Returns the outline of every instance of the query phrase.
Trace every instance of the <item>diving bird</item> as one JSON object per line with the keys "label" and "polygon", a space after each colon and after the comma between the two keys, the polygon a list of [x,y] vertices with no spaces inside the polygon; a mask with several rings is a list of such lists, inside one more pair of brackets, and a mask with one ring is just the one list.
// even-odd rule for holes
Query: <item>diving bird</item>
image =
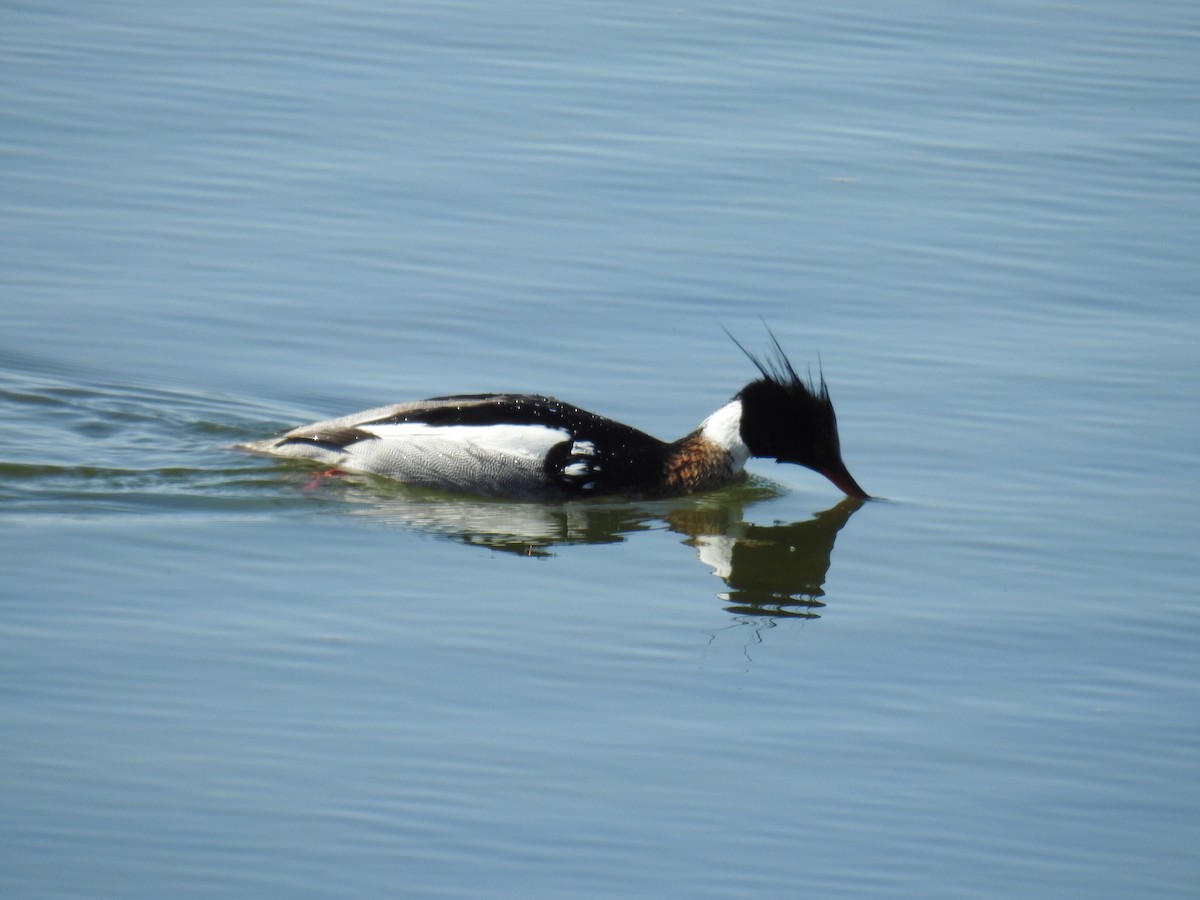
{"label": "diving bird", "polygon": [[463,394],[390,405],[299,427],[270,438],[239,445],[238,449],[271,456],[312,460],[347,473],[370,473],[410,484],[475,495],[532,500],[557,500],[595,497],[670,498],[723,487],[739,479],[750,456],[803,466],[823,475],[849,497],[869,499],[842,461],[835,413],[823,375],[814,383],[798,374],[772,333],[773,350],[766,359],[755,356],[734,340],[760,374],[686,436],[668,443],[627,425],[544,395],[501,393]]}

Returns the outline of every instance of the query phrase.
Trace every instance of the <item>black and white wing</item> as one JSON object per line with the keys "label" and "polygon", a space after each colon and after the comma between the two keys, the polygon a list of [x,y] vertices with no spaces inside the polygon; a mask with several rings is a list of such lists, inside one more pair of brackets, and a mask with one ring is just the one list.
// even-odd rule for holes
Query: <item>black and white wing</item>
{"label": "black and white wing", "polygon": [[383,407],[298,428],[270,439],[243,445],[241,449],[276,456],[310,459],[348,471],[377,474],[413,484],[481,495],[524,498],[590,496],[637,490],[645,480],[659,476],[665,445],[647,434],[557,400],[536,395],[482,394],[444,397]]}

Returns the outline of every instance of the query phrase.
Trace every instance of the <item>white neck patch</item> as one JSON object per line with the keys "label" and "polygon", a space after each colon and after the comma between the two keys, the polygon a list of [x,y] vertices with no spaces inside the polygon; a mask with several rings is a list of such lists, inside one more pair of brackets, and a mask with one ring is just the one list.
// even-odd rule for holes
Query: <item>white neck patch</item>
{"label": "white neck patch", "polygon": [[740,425],[743,411],[741,401],[734,399],[704,420],[700,427],[702,436],[716,444],[731,454],[735,467],[739,470],[750,456],[750,451],[742,439],[740,432]]}

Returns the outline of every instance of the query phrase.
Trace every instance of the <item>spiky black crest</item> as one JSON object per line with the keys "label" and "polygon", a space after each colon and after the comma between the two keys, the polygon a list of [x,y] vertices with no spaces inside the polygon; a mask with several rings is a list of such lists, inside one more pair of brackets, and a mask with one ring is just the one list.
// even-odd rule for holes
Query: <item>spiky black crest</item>
{"label": "spiky black crest", "polygon": [[819,381],[814,385],[810,373],[808,378],[802,378],[795,369],[772,330],[764,324],[772,343],[771,356],[762,359],[750,351],[727,329],[722,328],[735,344],[757,368],[765,380],[787,391],[804,395],[821,404],[831,404],[826,383],[819,365],[818,368]]}
{"label": "spiky black crest", "polygon": [[[762,358],[750,352],[732,334],[728,335],[758,369],[762,377],[746,385],[736,396],[742,403],[741,435],[752,455],[802,465],[824,474],[836,483],[852,485],[841,460],[836,417],[823,374],[815,384],[811,377],[803,378],[791,363],[773,332],[767,327],[772,345],[770,354]],[[850,490],[867,496],[855,485]]]}

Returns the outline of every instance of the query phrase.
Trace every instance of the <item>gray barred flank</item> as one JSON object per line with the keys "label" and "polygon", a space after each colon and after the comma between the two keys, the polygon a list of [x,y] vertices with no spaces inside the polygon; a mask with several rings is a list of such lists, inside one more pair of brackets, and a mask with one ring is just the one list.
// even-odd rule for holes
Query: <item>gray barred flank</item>
{"label": "gray barred flank", "polygon": [[278,447],[290,443],[314,444],[332,449],[343,449],[353,444],[364,440],[377,439],[375,434],[353,427],[302,433],[292,433],[285,435],[276,442]]}

